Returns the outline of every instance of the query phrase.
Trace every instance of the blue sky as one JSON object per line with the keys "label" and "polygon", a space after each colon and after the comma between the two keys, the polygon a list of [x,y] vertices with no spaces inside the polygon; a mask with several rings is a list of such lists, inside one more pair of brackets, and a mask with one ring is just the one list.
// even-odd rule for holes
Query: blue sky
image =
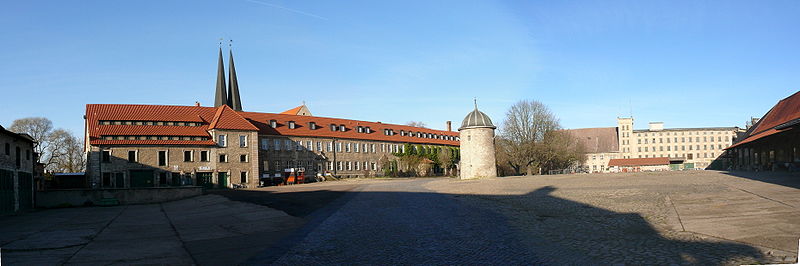
{"label": "blue sky", "polygon": [[207,106],[213,104],[218,38],[232,39],[243,104],[247,111],[279,112],[306,102],[315,115],[394,123],[421,120],[432,128],[443,129],[446,119],[458,124],[472,108],[472,98],[477,96],[479,107],[500,124],[508,107],[520,99],[536,99],[548,105],[566,128],[615,126],[615,117],[633,114],[639,128],[645,128],[648,121],[664,121],[666,127],[740,126],[751,116],[761,117],[772,105],[800,89],[800,1],[333,1],[238,0],[220,1],[170,1],[7,1],[0,10],[0,62],[0,87],[3,97],[0,124],[8,127],[14,119],[41,115],[80,135],[83,129],[84,108],[86,103],[119,103],[192,105],[196,100]]}

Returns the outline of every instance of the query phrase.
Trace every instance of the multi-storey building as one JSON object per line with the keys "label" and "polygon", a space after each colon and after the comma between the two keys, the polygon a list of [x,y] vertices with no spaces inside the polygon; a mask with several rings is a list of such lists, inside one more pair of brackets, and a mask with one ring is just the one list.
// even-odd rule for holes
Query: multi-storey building
{"label": "multi-storey building", "polygon": [[609,171],[608,164],[609,159],[652,158],[668,157],[672,168],[708,168],[719,157],[724,153],[724,149],[732,144],[741,129],[737,127],[681,128],[664,128],[663,122],[650,122],[648,129],[634,130],[634,118],[617,118],[617,127],[567,130],[582,141],[587,150],[587,160],[582,167],[590,172],[604,172]]}
{"label": "multi-storey building", "polygon": [[220,51],[216,101],[215,107],[109,104],[90,104],[86,106],[85,124],[86,128],[87,176],[92,187],[143,187],[185,185],[221,186],[226,187],[236,184],[258,185],[259,178],[281,176],[288,168],[304,168],[307,176],[326,171],[338,176],[372,176],[380,174],[387,162],[397,160],[392,153],[403,152],[405,144],[424,145],[435,147],[457,147],[459,143],[458,132],[446,131],[392,124],[313,116],[305,105],[280,113],[244,112],[242,108],[231,55],[229,90],[225,88],[224,70]]}

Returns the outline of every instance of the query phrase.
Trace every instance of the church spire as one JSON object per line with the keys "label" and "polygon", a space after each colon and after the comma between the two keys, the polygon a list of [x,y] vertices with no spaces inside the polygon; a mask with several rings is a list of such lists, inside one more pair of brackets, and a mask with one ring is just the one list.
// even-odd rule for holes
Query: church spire
{"label": "church spire", "polygon": [[224,65],[223,61],[223,57],[221,48],[221,46],[219,50],[218,69],[216,87],[215,102],[214,107],[217,107],[228,104],[227,93],[225,81]]}
{"label": "church spire", "polygon": [[234,64],[233,54],[231,48],[229,56],[229,89],[228,99],[229,103],[228,105],[234,110],[238,111],[242,111],[241,99],[240,99],[238,83],[237,77]]}

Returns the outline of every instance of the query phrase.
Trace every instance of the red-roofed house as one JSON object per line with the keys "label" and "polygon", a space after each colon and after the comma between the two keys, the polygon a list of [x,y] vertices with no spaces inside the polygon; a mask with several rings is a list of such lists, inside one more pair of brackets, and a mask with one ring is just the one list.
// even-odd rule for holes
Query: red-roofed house
{"label": "red-roofed house", "polygon": [[608,164],[612,172],[630,172],[653,171],[666,171],[670,170],[670,159],[667,157],[658,157],[652,158],[641,158],[619,159],[611,159]]}
{"label": "red-roofed house", "polygon": [[800,90],[792,95],[781,100],[764,115],[758,122],[748,129],[743,138],[727,148],[731,158],[733,168],[741,170],[788,170],[797,171],[800,167]]}

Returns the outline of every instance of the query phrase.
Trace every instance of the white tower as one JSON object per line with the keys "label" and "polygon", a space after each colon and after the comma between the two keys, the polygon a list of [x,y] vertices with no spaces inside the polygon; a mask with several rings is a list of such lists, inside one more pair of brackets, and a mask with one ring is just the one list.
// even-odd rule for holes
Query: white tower
{"label": "white tower", "polygon": [[460,179],[470,179],[486,177],[496,177],[496,167],[494,133],[495,127],[488,116],[477,109],[477,105],[475,102],[475,109],[465,117],[459,130],[460,134]]}

